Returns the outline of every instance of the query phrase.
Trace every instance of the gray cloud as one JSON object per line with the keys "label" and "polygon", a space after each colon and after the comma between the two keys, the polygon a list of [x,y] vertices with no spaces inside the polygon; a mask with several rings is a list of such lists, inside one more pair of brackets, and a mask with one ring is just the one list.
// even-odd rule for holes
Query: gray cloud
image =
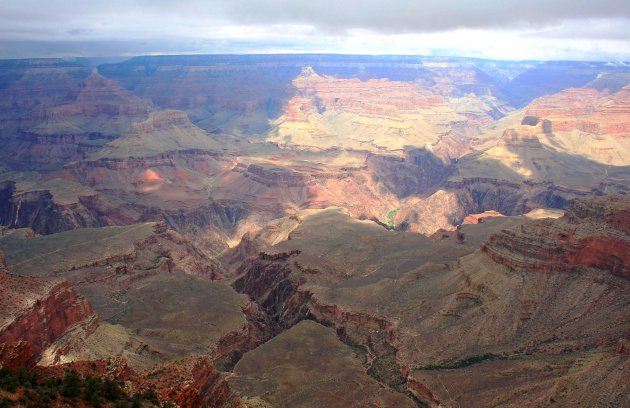
{"label": "gray cloud", "polygon": [[91,33],[92,31],[91,29],[87,28],[75,28],[77,29],[72,29],[67,31],[68,34],[75,36],[79,36]]}
{"label": "gray cloud", "polygon": [[133,16],[138,27],[152,24],[157,21],[173,16],[186,19],[193,25],[220,20],[226,23],[262,25],[275,24],[308,24],[320,29],[334,31],[362,28],[385,32],[427,32],[463,28],[530,27],[542,27],[565,20],[608,18],[630,18],[630,3],[618,0],[528,0],[483,0],[479,1],[461,0],[238,0],[143,0],[92,2],[79,2],[72,0],[59,0],[43,1],[24,0],[0,6],[0,22],[11,25],[21,24],[26,28],[41,23],[52,26],[64,26],[67,22],[85,19],[89,22],[102,24]]}
{"label": "gray cloud", "polygon": [[622,0],[531,0],[527,1],[519,0],[363,0],[184,0],[142,0],[95,2],[80,2],[68,0],[34,1],[25,0],[0,6],[0,14],[3,20],[13,21],[22,19],[23,23],[53,20],[61,24],[76,17],[101,20],[127,15],[135,15],[140,26],[156,15],[184,17],[195,23],[219,19],[233,23],[262,25],[269,24],[309,24],[321,29],[340,30],[363,28],[386,32],[422,32],[446,30],[456,28],[510,27],[519,26],[538,27],[564,20],[603,18],[630,18],[630,7]]}
{"label": "gray cloud", "polygon": [[[629,43],[630,34],[630,7],[618,0],[475,0],[257,0],[113,0],[101,2],[79,2],[75,0],[21,1],[0,3],[0,41],[9,46],[20,43],[28,52],[30,40],[34,49],[41,50],[45,44],[72,52],[72,44],[76,44],[77,52],[83,52],[87,44],[109,44],[105,49],[115,52],[117,43],[121,47],[117,54],[157,48],[156,52],[170,52],[173,48],[190,53],[192,39],[201,39],[213,44],[222,41],[257,41],[259,50],[265,51],[265,45],[277,41],[294,41],[287,48],[308,51],[323,38],[339,40],[363,30],[387,35],[441,33],[461,29],[490,30],[507,30],[538,38],[583,39]],[[0,57],[9,53],[0,49]]]}
{"label": "gray cloud", "polygon": [[574,19],[620,17],[630,18],[630,7],[621,0],[604,0],[600,1],[584,0],[554,1],[546,0],[483,0],[479,1],[461,0],[342,0],[298,1],[274,0],[255,2],[244,0],[233,0],[226,2],[209,2],[209,10],[217,10],[234,21],[253,24],[268,23],[301,22],[328,29],[366,28],[386,32],[420,32],[439,31],[457,28],[511,27],[518,26],[538,27],[563,20]]}

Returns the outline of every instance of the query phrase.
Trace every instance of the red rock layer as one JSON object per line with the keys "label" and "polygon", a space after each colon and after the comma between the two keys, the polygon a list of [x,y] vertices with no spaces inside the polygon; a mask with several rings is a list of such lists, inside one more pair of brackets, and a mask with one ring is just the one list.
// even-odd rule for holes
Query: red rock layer
{"label": "red rock layer", "polygon": [[375,79],[364,81],[357,79],[340,79],[317,75],[311,68],[307,68],[292,82],[298,91],[296,96],[289,101],[286,108],[287,116],[290,121],[306,121],[309,114],[321,109],[353,110],[372,115],[379,116],[396,117],[402,112],[414,112],[421,108],[428,108],[447,104],[441,95],[426,91],[421,91],[412,83],[391,81],[384,79]]}
{"label": "red rock layer", "polygon": [[586,133],[620,135],[630,133],[630,84],[612,95],[601,93],[594,89],[587,88],[569,89],[553,95],[542,97],[534,101],[524,113],[528,116],[534,116],[551,121],[551,131],[555,132],[576,129]]}
{"label": "red rock layer", "polygon": [[139,384],[156,389],[161,400],[171,401],[183,408],[194,408],[205,406],[220,408],[235,408],[242,407],[239,397],[231,391],[223,375],[217,371],[208,359],[191,357],[186,360],[168,363],[159,366],[155,369],[142,374]]}
{"label": "red rock layer", "polygon": [[34,355],[29,343],[24,341],[22,341],[12,344],[0,343],[0,367],[6,367],[12,370],[16,370],[20,367],[26,367],[30,368],[34,367],[36,363]]}
{"label": "red rock layer", "polygon": [[492,217],[500,217],[504,216],[504,215],[496,211],[489,210],[491,211],[485,211],[484,213],[476,214],[471,214],[467,216],[464,220],[463,224],[478,224],[482,222],[483,218]]}
{"label": "red rock layer", "polygon": [[29,278],[10,275],[6,269],[3,258],[0,258],[0,290],[2,294],[0,298],[0,344],[5,343],[9,345],[25,342],[30,346],[32,353],[36,355],[42,352],[69,328],[90,318],[96,323],[91,306],[85,299],[78,297],[66,280],[48,280],[37,278]]}
{"label": "red rock layer", "polygon": [[616,197],[603,197],[587,202],[577,201],[569,207],[565,216],[556,220],[538,220],[511,230],[505,230],[489,238],[482,248],[494,261],[516,269],[552,272],[571,272],[577,267],[592,267],[606,270],[621,277],[630,278],[630,198],[623,196]]}
{"label": "red rock layer", "polygon": [[170,401],[183,408],[196,408],[204,406],[220,408],[239,408],[243,406],[238,396],[232,392],[223,375],[217,371],[210,361],[204,357],[190,357],[183,360],[162,364],[149,371],[139,373],[129,367],[124,359],[112,360],[77,361],[65,364],[45,367],[40,366],[34,367],[41,382],[51,378],[63,378],[66,372],[74,371],[83,377],[88,375],[107,378],[125,383],[126,391],[131,394],[150,389],[155,391],[160,401]]}

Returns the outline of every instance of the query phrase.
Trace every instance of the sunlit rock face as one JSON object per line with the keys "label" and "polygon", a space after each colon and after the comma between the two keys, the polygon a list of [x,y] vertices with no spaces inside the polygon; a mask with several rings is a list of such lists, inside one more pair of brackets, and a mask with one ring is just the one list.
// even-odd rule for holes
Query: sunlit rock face
{"label": "sunlit rock face", "polygon": [[509,114],[495,124],[486,128],[480,132],[480,139],[496,140],[506,128],[514,128],[521,134],[535,134],[542,144],[554,151],[582,157],[597,163],[616,166],[627,166],[630,148],[629,141],[628,121],[629,89],[627,85],[617,88],[604,88],[599,90],[593,87],[573,88],[537,98],[521,110]]}
{"label": "sunlit rock face", "polygon": [[306,67],[292,82],[296,95],[286,103],[284,114],[276,121],[277,127],[269,133],[269,140],[288,146],[300,146],[306,148],[321,148],[342,147],[375,151],[400,150],[408,148],[438,145],[442,136],[454,132],[460,139],[466,139],[474,133],[476,128],[493,122],[493,107],[472,93],[464,97],[452,98],[443,95],[434,89],[410,82],[393,81],[386,79],[371,79],[367,80],[338,78],[319,75],[310,67]]}

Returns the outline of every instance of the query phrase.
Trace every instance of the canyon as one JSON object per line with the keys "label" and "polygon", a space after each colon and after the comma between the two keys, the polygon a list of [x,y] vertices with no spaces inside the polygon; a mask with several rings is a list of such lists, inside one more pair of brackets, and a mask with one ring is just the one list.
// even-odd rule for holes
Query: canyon
{"label": "canyon", "polygon": [[315,55],[211,55],[135,57],[107,64],[80,58],[0,61],[0,261],[2,320],[0,328],[0,365],[16,370],[22,365],[44,377],[59,378],[71,371],[120,382],[130,394],[152,389],[160,400],[184,407],[367,406],[623,406],[630,403],[630,318],[627,312],[630,305],[630,86],[627,65],[590,62],[504,62],[461,58]]}

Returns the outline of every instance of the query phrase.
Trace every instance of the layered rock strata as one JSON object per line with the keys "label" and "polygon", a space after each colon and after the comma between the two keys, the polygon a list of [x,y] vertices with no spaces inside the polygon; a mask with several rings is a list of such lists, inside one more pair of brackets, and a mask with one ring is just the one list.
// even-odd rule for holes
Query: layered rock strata
{"label": "layered rock strata", "polygon": [[78,296],[70,287],[67,281],[62,279],[47,279],[22,277],[10,274],[6,269],[3,256],[0,256],[0,283],[3,295],[0,299],[0,309],[2,313],[0,324],[0,344],[4,344],[5,348],[17,347],[16,350],[22,348],[21,343],[26,343],[33,357],[38,356],[50,345],[66,331],[76,325],[88,323],[90,327],[88,331],[96,329],[98,321],[92,310],[91,305],[84,299]]}
{"label": "layered rock strata", "polygon": [[482,250],[496,262],[518,269],[554,272],[570,272],[580,267],[593,267],[603,269],[622,277],[630,278],[630,238],[629,234],[630,216],[630,200],[622,196],[613,199],[607,198],[598,198],[588,202],[578,201],[567,208],[565,216],[557,220],[539,220],[512,230],[506,230],[493,236],[482,246]]}

